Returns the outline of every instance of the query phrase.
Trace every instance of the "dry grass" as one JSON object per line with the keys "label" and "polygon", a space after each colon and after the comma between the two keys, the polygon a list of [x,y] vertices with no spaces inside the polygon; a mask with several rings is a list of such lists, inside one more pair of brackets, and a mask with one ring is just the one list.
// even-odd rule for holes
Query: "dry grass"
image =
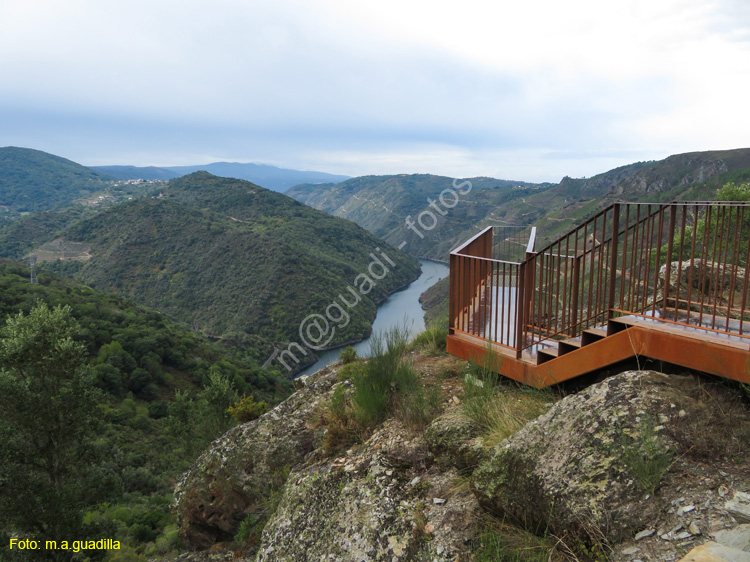
{"label": "dry grass", "polygon": [[750,462],[750,410],[740,391],[730,383],[709,383],[701,382],[689,395],[678,402],[680,411],[667,426],[668,434],[678,443],[682,456],[699,460],[721,458],[739,463]]}

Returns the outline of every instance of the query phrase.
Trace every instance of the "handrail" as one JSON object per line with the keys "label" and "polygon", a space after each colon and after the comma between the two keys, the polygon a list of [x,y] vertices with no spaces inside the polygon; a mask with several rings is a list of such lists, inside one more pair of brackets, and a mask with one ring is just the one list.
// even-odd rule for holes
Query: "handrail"
{"label": "handrail", "polygon": [[[451,252],[451,328],[479,336],[515,350],[518,355],[548,339],[577,337],[584,329],[602,324],[616,316],[626,314],[648,317],[750,339],[750,270],[745,270],[750,264],[750,202],[673,202],[668,204],[646,203],[613,203],[541,250],[535,252],[536,228],[532,226],[525,248],[525,258],[519,261],[502,260],[491,257],[493,229],[488,227]],[[502,335],[503,341],[497,341],[494,332]]]}

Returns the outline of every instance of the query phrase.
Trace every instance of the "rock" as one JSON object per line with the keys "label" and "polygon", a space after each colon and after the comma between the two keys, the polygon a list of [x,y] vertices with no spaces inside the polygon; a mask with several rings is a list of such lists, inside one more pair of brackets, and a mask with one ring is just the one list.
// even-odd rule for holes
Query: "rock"
{"label": "rock", "polygon": [[684,557],[680,559],[680,562],[750,562],[750,554],[711,541],[694,548]]}
{"label": "rock", "polygon": [[454,467],[460,470],[473,469],[485,455],[485,449],[478,441],[477,436],[479,432],[473,423],[461,416],[460,412],[454,408],[449,410],[431,422],[425,432],[425,440],[430,451],[441,465],[447,467]]}
{"label": "rock", "polygon": [[[696,259],[692,261],[678,262],[671,262],[670,267],[669,286],[667,306],[671,307],[684,308],[689,293],[694,304],[692,309],[699,310],[699,303],[703,300],[714,302],[719,306],[726,306],[732,302],[742,302],[742,292],[745,280],[745,268],[737,267],[735,271],[730,271],[730,266],[708,260]],[[657,302],[662,300],[667,266],[665,263],[659,270],[659,291],[656,298]],[[737,313],[731,312],[730,317],[737,317]],[[680,298],[676,302],[674,299],[678,294]],[[679,288],[676,284],[679,276]]]}
{"label": "rock", "polygon": [[718,532],[715,537],[715,541],[720,544],[750,553],[750,524],[744,524],[732,529],[724,530]]}
{"label": "rock", "polygon": [[696,536],[702,534],[701,530],[695,522],[691,522],[688,528],[688,530],[691,534]]}
{"label": "rock", "polygon": [[[604,530],[613,541],[632,536],[633,529],[644,528],[657,514],[656,502],[642,503],[643,490],[638,487],[624,457],[624,435],[636,438],[643,430],[643,422],[636,422],[637,411],[648,412],[655,416],[669,409],[674,400],[697,385],[692,377],[669,376],[650,371],[632,372],[619,374],[588,388],[585,392],[565,397],[549,411],[493,449],[489,458],[482,462],[474,474],[473,485],[480,503],[488,510],[516,521],[525,521],[529,529],[548,529],[552,534],[577,533],[586,534],[588,529]],[[658,442],[665,452],[676,450],[676,445],[661,434]]]}
{"label": "rock", "polygon": [[264,510],[263,500],[283,484],[285,474],[304,459],[306,454],[313,450],[317,432],[311,428],[313,412],[321,397],[326,395],[336,381],[336,372],[325,368],[307,379],[305,386],[279,405],[259,418],[236,427],[212,443],[180,480],[175,488],[175,501],[180,536],[190,550],[204,550],[218,543],[232,540],[242,520],[250,514]]}
{"label": "rock", "polygon": [[640,549],[636,547],[628,547],[630,548],[626,548],[621,551],[622,554],[627,556],[631,556],[636,553],[639,552]]}
{"label": "rock", "polygon": [[636,534],[635,537],[635,541],[639,541],[654,535],[656,531],[656,530],[652,528],[653,529],[647,529]]}
{"label": "rock", "polygon": [[695,506],[693,505],[688,505],[681,508],[682,513],[687,513],[691,512],[695,510]]}
{"label": "rock", "polygon": [[[347,473],[323,460],[299,465],[287,481],[278,508],[265,527],[256,562],[273,562],[289,560],[353,560],[375,562],[448,562],[460,557],[467,560],[471,552],[471,541],[480,530],[481,510],[471,490],[457,486],[461,479],[455,469],[439,474],[419,472],[420,481],[430,483],[430,487],[412,486],[421,461],[396,467],[392,478],[382,478],[396,451],[404,458],[410,454],[416,458],[423,454],[424,444],[418,439],[410,440],[411,454],[398,436],[408,432],[395,421],[389,420],[362,446],[351,453],[360,469],[356,472]],[[429,499],[427,492],[441,496]]]}
{"label": "rock", "polygon": [[750,523],[750,494],[738,491],[734,495],[732,499],[725,503],[725,508],[739,523]]}

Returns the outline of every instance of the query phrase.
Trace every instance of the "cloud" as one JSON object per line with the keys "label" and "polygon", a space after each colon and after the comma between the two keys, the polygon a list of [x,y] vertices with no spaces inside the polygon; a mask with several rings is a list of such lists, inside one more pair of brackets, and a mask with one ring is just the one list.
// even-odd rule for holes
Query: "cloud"
{"label": "cloud", "polygon": [[[376,3],[354,3],[341,0],[188,0],[184,1],[48,0],[6,0],[0,10],[0,73],[9,79],[0,82],[0,144],[26,144],[89,163],[186,164],[188,158],[251,160],[349,173],[440,170],[455,175],[476,175],[498,170],[498,162],[529,166],[527,177],[601,172],[596,166],[629,162],[595,154],[663,156],[676,151],[749,146],[750,119],[743,94],[750,86],[750,14],[743,0],[630,0],[614,3],[591,0],[507,2],[466,1],[462,4],[416,0],[380,0]],[[571,155],[571,159],[550,159],[548,154]]]}

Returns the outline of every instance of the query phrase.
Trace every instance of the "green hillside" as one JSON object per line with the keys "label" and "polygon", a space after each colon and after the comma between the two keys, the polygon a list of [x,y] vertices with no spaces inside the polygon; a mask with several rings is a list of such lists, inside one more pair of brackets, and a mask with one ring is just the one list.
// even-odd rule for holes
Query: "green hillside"
{"label": "green hillside", "polygon": [[148,198],[127,203],[80,221],[61,233],[66,242],[84,243],[92,257],[85,261],[67,261],[54,266],[95,287],[125,295],[140,303],[151,306],[206,333],[217,335],[240,333],[259,335],[274,341],[299,341],[299,324],[308,314],[326,314],[326,308],[342,294],[351,302],[355,300],[347,286],[362,287],[356,276],[368,272],[372,252],[384,264],[383,252],[396,264],[362,296],[359,305],[343,309],[350,317],[348,324],[337,310],[330,310],[329,318],[336,319],[336,332],[331,344],[367,336],[379,301],[418,276],[419,264],[404,253],[390,247],[355,224],[306,207],[288,197],[241,180],[218,178],[202,171],[170,182],[162,191],[162,198]]}
{"label": "green hillside", "polygon": [[2,147],[0,151],[0,216],[14,217],[21,213],[42,211],[54,209],[71,204],[74,200],[94,194],[105,189],[113,178],[85,167],[69,160],[40,151],[25,148],[11,147]]}
{"label": "green hillside", "polygon": [[[273,405],[290,394],[292,383],[277,373],[265,371],[258,366],[272,348],[260,339],[213,342],[155,311],[140,307],[125,299],[40,271],[37,284],[30,284],[28,268],[22,263],[0,260],[0,400],[3,413],[0,423],[0,472],[4,475],[0,493],[0,539],[7,541],[9,535],[50,539],[99,539],[105,536],[122,542],[121,552],[132,560],[136,552],[154,556],[179,548],[175,523],[169,507],[175,479],[192,462],[203,447],[235,423],[225,410],[245,393]],[[23,375],[41,369],[49,357],[71,347],[60,340],[47,342],[49,332],[60,323],[51,322],[29,338],[10,326],[18,321],[30,328],[28,318],[49,316],[42,312],[60,305],[70,307],[66,324],[75,326],[74,343],[82,351],[81,380],[87,383],[72,394],[67,369],[61,387],[54,384],[48,367],[39,383],[19,386]],[[56,444],[49,444],[59,422],[75,428],[81,433],[59,451],[66,459],[63,475],[52,480],[42,459]],[[23,560],[53,559],[45,553],[35,558],[12,558]],[[54,407],[64,414],[49,420]],[[43,393],[53,393],[47,400]]]}
{"label": "green hillside", "polygon": [[[614,201],[658,201],[712,199],[719,187],[728,181],[745,181],[750,175],[750,149],[688,153],[671,156],[661,161],[633,163],[589,178],[574,179],[566,177],[557,185],[535,185],[482,178],[470,178],[474,188],[443,216],[429,205],[428,198],[435,200],[441,190],[451,186],[453,179],[426,175],[375,176],[352,179],[337,185],[305,185],[292,187],[287,193],[310,206],[354,221],[393,244],[408,236],[405,250],[415,256],[446,260],[450,250],[486,226],[521,225],[534,225],[538,227],[539,244],[553,240]],[[424,239],[405,229],[406,216],[416,217],[424,210],[432,211],[438,219],[437,225],[428,232],[423,231]]]}
{"label": "green hillside", "polygon": [[[498,208],[508,202],[547,190],[551,184],[534,184],[483,177],[458,180],[442,176],[421,174],[409,175],[404,174],[389,176],[367,176],[355,178],[338,184],[302,185],[291,188],[287,194],[312,207],[353,221],[395,246],[406,240],[405,250],[414,256],[447,261],[448,253],[457,243],[475,232],[475,226],[479,221],[497,222],[495,215]],[[418,233],[404,226],[408,216],[415,222],[422,212],[430,212],[437,220],[433,227],[428,216],[423,217],[423,223],[430,228],[424,229],[417,224]],[[470,182],[470,187],[462,182]]]}

